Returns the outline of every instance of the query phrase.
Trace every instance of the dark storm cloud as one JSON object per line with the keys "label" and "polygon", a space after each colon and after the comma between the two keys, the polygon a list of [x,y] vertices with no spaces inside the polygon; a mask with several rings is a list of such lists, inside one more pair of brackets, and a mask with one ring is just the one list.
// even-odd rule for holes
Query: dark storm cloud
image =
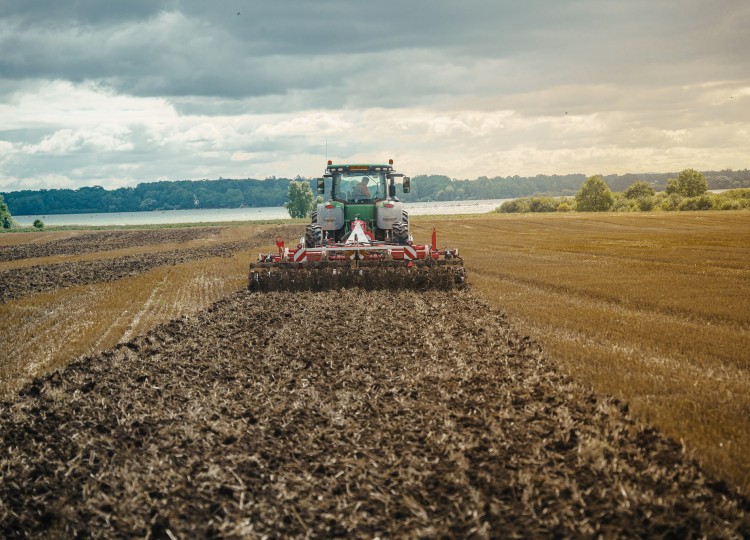
{"label": "dark storm cloud", "polygon": [[116,1],[90,0],[77,0],[70,2],[55,0],[23,0],[0,3],[0,18],[16,18],[25,25],[33,26],[51,24],[69,24],[73,25],[86,24],[99,25],[141,20],[164,10],[173,9],[177,6],[178,2],[171,0],[138,0]]}
{"label": "dark storm cloud", "polygon": [[329,55],[369,53],[412,48],[433,48],[447,49],[485,42],[511,47],[522,38],[513,21],[524,17],[511,8],[511,4],[500,2],[489,3],[482,0],[466,0],[462,2],[427,0],[369,2],[334,0],[315,2],[298,0],[283,2],[249,3],[239,16],[201,2],[184,5],[185,13],[213,22],[241,40],[252,42],[260,54]]}
{"label": "dark storm cloud", "polygon": [[[517,2],[423,0],[367,2],[345,0],[253,2],[160,1],[117,2],[83,1],[71,3],[38,0],[14,3],[0,9],[0,75],[13,79],[57,79],[105,83],[118,91],[143,96],[214,96],[235,98],[286,95],[299,90],[314,93],[345,77],[372,74],[375,81],[393,80],[387,91],[367,86],[330,88],[325,106],[334,108],[351,102],[377,100],[387,106],[408,105],[410,95],[481,94],[497,90],[482,84],[481,73],[466,71],[466,65],[481,59],[510,62],[492,74],[495,82],[517,92],[544,80],[548,84],[593,80],[622,81],[634,76],[665,77],[664,70],[647,71],[649,65],[683,66],[707,58],[733,58],[747,66],[739,45],[748,41],[741,29],[750,9],[740,2],[715,2],[709,10],[704,2],[581,2],[537,1],[520,6]],[[667,69],[666,76],[681,76],[676,69]],[[709,68],[721,72],[719,60]],[[710,21],[710,26],[697,25],[695,21]]]}
{"label": "dark storm cloud", "polygon": [[[289,1],[285,2],[237,2],[136,5],[124,12],[87,9],[87,5],[65,11],[56,3],[33,2],[6,12],[0,27],[0,46],[5,53],[0,59],[0,73],[9,78],[65,79],[76,82],[92,80],[108,84],[117,90],[139,95],[242,97],[287,94],[290,90],[320,88],[345,75],[370,73],[378,77],[399,76],[415,50],[434,50],[444,56],[446,51],[484,40],[509,49],[521,45],[504,21],[492,22],[496,14],[483,12],[478,3],[460,8],[454,3],[425,2],[395,3]],[[475,47],[474,55],[484,49]],[[386,57],[395,50],[395,57]]]}

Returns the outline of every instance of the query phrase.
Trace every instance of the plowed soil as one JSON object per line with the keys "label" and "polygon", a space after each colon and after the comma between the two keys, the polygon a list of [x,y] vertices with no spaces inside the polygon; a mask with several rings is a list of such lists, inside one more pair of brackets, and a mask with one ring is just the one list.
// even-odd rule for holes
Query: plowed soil
{"label": "plowed soil", "polygon": [[220,536],[469,537],[588,536],[622,537],[750,537],[749,502],[709,479],[681,451],[680,446],[631,421],[623,404],[591,394],[556,372],[538,345],[513,331],[505,319],[467,292],[392,293],[351,290],[327,293],[265,294],[236,293],[193,318],[174,321],[105,353],[83,359],[26,387],[15,399],[0,406],[0,537],[76,536],[184,538]]}
{"label": "plowed soil", "polygon": [[220,227],[196,227],[194,228],[185,228],[113,231],[99,231],[75,235],[68,238],[56,239],[40,243],[25,243],[16,245],[0,246],[0,262],[57,255],[73,255],[119,249],[128,247],[150,245],[164,243],[180,243],[202,238],[219,235]]}
{"label": "plowed soil", "polygon": [[[277,235],[294,238],[294,233],[299,233],[300,227],[296,226],[275,227],[260,233],[247,240],[231,242],[215,243],[204,246],[171,250],[99,260],[37,265],[22,268],[0,271],[0,303],[6,302],[41,292],[56,290],[60,288],[112,281],[125,277],[139,274],[160,266],[177,264],[191,260],[212,257],[227,257],[238,251],[272,243]],[[154,232],[153,240],[161,238],[160,231],[141,231],[142,235],[130,238],[146,242]],[[24,244],[15,247],[34,249],[46,245]],[[173,240],[181,236],[175,231],[168,231],[175,234],[163,236]],[[183,233],[192,229],[182,229]],[[81,246],[89,246],[84,242]]]}

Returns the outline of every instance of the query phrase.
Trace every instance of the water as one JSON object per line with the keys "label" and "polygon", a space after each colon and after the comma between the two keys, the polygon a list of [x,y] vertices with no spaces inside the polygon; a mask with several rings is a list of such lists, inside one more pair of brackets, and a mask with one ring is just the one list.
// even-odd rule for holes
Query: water
{"label": "water", "polygon": [[497,208],[504,202],[512,199],[488,199],[484,200],[449,201],[427,202],[405,203],[405,207],[409,211],[410,215],[446,215],[469,214],[478,214],[487,213],[493,211]]}
{"label": "water", "polygon": [[[289,215],[285,207],[262,207],[258,208],[210,209],[200,209],[136,212],[42,215],[12,216],[21,226],[31,226],[36,219],[40,219],[47,225],[82,225],[95,226],[118,225],[145,225],[236,221],[259,221],[289,219]],[[452,201],[404,203],[410,215],[436,215],[477,214],[486,213],[494,210],[507,199],[490,200]]]}
{"label": "water", "polygon": [[80,214],[59,214],[24,216],[12,216],[20,225],[31,226],[36,219],[41,219],[45,225],[83,225],[94,226],[117,225],[145,225],[214,222],[239,221],[259,221],[281,219],[288,219],[289,215],[286,209],[282,207],[263,207],[262,208],[200,209],[138,212],[94,213]]}

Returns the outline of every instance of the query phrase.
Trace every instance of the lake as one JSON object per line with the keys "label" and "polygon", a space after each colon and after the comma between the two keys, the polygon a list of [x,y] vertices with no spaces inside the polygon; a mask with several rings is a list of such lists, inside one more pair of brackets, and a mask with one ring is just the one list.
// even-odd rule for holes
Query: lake
{"label": "lake", "polygon": [[[47,225],[83,225],[94,226],[117,225],[146,225],[236,221],[259,221],[289,219],[289,215],[285,207],[261,207],[257,208],[209,209],[200,209],[136,212],[38,215],[26,216],[12,216],[21,226],[31,226],[36,219],[40,219]],[[439,215],[478,214],[491,212],[508,199],[453,201],[403,203],[411,215]]]}

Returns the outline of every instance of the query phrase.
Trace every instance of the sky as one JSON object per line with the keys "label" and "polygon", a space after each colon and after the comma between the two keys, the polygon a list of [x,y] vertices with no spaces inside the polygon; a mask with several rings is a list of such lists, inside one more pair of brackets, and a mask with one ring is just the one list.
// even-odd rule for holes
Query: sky
{"label": "sky", "polygon": [[0,191],[100,185],[108,189],[159,180],[320,176],[328,158],[341,163],[395,161],[396,169],[408,175],[443,174],[456,178],[581,173],[588,175],[678,171],[689,167],[701,170],[742,169],[750,167],[750,8],[748,0],[365,0],[0,0]]}

